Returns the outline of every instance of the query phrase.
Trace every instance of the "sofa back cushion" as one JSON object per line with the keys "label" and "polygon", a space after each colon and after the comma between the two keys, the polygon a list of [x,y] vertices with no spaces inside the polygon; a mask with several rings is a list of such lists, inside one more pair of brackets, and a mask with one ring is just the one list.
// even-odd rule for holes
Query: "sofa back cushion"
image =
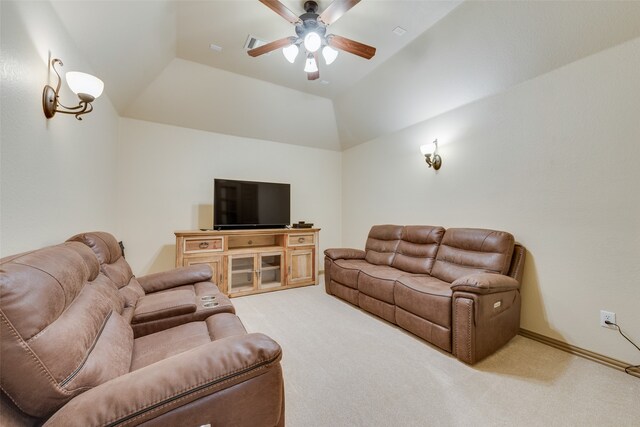
{"label": "sofa back cushion", "polygon": [[475,273],[492,273],[507,274],[514,249],[514,237],[506,232],[482,229],[458,228],[452,228],[446,230],[437,254],[431,275],[450,283],[463,276]]}
{"label": "sofa back cushion", "polygon": [[100,269],[115,285],[120,291],[126,307],[135,307],[138,299],[146,294],[136,279],[128,263],[123,256],[121,248],[116,238],[109,233],[103,232],[88,232],[75,235],[68,240],[82,243],[89,247],[94,253],[100,264]]}
{"label": "sofa back cushion", "polygon": [[404,226],[402,232],[401,239],[397,247],[395,256],[391,265],[396,268],[410,273],[423,274],[430,274],[433,266],[438,249],[446,230],[442,227],[428,226]]}
{"label": "sofa back cushion", "polygon": [[391,265],[395,256],[396,250],[402,236],[403,227],[396,225],[376,225],[371,228],[365,246],[365,260],[371,264],[380,265]]}
{"label": "sofa back cushion", "polygon": [[100,273],[98,261],[90,249],[80,243],[70,242],[0,260],[0,329],[1,340],[0,349],[0,379],[3,390],[22,411],[34,417],[47,417],[78,394],[129,371],[133,346],[133,335],[131,327],[121,315],[123,308],[122,300],[114,286],[104,274]]}

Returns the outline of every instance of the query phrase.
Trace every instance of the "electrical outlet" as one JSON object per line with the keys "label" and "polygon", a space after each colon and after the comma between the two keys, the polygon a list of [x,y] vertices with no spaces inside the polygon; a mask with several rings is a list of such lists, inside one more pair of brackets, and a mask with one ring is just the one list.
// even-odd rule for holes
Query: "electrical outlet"
{"label": "electrical outlet", "polygon": [[614,328],[614,326],[612,325],[607,325],[604,321],[608,321],[612,323],[616,323],[616,316],[614,312],[612,312],[601,310],[600,313],[600,325],[603,327],[610,328]]}

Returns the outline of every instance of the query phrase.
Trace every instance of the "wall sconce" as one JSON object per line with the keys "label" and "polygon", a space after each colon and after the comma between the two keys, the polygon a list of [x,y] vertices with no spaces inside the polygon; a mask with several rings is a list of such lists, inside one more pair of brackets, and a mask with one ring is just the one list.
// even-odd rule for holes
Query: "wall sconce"
{"label": "wall sconce", "polygon": [[441,156],[438,153],[438,142],[436,138],[433,143],[433,149],[430,144],[421,145],[420,149],[422,153],[425,157],[425,160],[429,167],[433,167],[434,170],[439,170],[441,166],[442,162]]}
{"label": "wall sconce", "polygon": [[52,60],[50,65],[58,78],[58,82],[55,89],[49,85],[45,85],[42,100],[45,117],[48,119],[52,118],[56,112],[75,115],[78,120],[83,119],[79,116],[93,111],[92,102],[102,94],[104,86],[103,82],[99,79],[89,74],[78,72],[67,72],[65,77],[69,88],[77,95],[80,100],[78,105],[74,107],[67,107],[59,102],[59,93],[61,86],[61,78],[55,67],[58,64],[63,67],[62,61],[56,58]]}

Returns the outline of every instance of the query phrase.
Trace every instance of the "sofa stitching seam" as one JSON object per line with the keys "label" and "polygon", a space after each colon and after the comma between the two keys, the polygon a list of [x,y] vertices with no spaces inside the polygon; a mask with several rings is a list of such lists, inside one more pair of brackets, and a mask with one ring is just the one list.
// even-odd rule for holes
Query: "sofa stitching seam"
{"label": "sofa stitching seam", "polygon": [[[206,379],[193,385],[179,390],[168,396],[163,397],[153,402],[148,403],[142,407],[138,407],[128,412],[134,413],[159,403],[165,400],[170,399],[185,392],[203,385],[209,382],[222,378],[226,376],[230,376],[238,372],[245,370],[249,370],[258,365],[264,364],[266,362],[273,361],[277,358],[271,359],[261,359],[250,365],[230,371],[215,377]],[[249,375],[249,371],[238,376],[231,377],[219,383],[213,384],[202,391],[207,390],[211,387],[231,381],[233,379]],[[129,421],[134,420],[165,406],[172,402],[168,402],[161,406],[139,415],[129,420]],[[105,421],[104,426],[125,417],[120,416],[120,417],[113,418]],[[265,364],[257,369],[262,369],[267,368]],[[194,392],[198,393],[199,391]]]}
{"label": "sofa stitching seam", "polygon": [[65,390],[59,387],[58,383],[53,376],[49,371],[44,365],[44,364],[19,334],[13,325],[6,317],[4,313],[0,309],[0,319],[10,328],[10,333],[18,339],[19,345],[25,349],[27,353],[36,363],[39,369],[48,379],[51,384],[57,389],[64,394],[70,394]]}
{"label": "sofa stitching seam", "polygon": [[472,317],[471,314],[472,310],[471,309],[471,302],[467,304],[468,307],[468,311],[467,309],[468,314],[467,325],[468,325],[467,338],[467,347],[468,356],[469,363],[471,360],[471,329],[472,331],[471,324]]}
{"label": "sofa stitching seam", "polygon": [[[144,417],[168,406],[176,402],[179,402],[193,396],[196,396],[210,390],[211,388],[221,384],[225,384],[231,381],[232,377],[219,383],[213,384],[210,386],[200,390],[196,391],[193,393],[179,398],[174,401],[168,402],[135,417],[127,421],[134,421]],[[241,378],[249,375],[250,373],[248,372],[233,378],[234,379]],[[266,369],[266,366],[263,366],[257,369],[258,371]]]}
{"label": "sofa stitching seam", "polygon": [[452,341],[452,354],[457,356],[458,352],[457,335],[457,314],[458,310],[457,307],[458,299],[453,297],[452,298],[452,323],[451,327]]}
{"label": "sofa stitching seam", "polygon": [[452,296],[439,295],[437,294],[426,292],[410,287],[401,282],[398,282],[396,279],[396,284],[402,286],[407,289],[411,291],[414,291],[425,295],[429,295],[437,297],[452,299],[453,295],[453,293],[452,292]]}
{"label": "sofa stitching seam", "polygon": [[442,246],[447,247],[449,248],[460,251],[466,252],[470,252],[482,254],[495,254],[502,255],[503,253],[504,252],[490,250],[484,251],[486,250],[481,250],[467,249],[454,246],[443,243],[438,246]]}
{"label": "sofa stitching seam", "polygon": [[[185,307],[189,308],[192,306],[196,306],[197,309],[197,304],[195,303],[184,303],[179,305],[173,306],[168,310],[166,309],[168,308],[163,308],[151,311],[144,312],[144,315],[149,316],[147,315],[155,314],[159,312],[169,311],[171,309],[182,309]],[[180,313],[183,314],[189,314],[193,312],[189,312],[187,313]]]}
{"label": "sofa stitching seam", "polygon": [[0,386],[0,390],[13,402],[15,406],[21,410],[23,412],[28,415],[27,411],[24,410],[16,401],[5,389],[1,384]]}
{"label": "sofa stitching seam", "polygon": [[483,267],[479,267],[461,264],[453,262],[443,259],[438,259],[437,261],[457,266],[462,268],[480,270],[487,270],[484,272],[493,272],[498,274],[502,274],[499,272],[502,270],[496,270],[490,269]]}
{"label": "sofa stitching seam", "polygon": [[91,346],[89,347],[86,355],[80,363],[72,372],[69,376],[68,376],[60,383],[61,387],[65,386],[71,382],[80,372],[85,365],[91,354],[95,348],[99,339],[101,336],[114,310],[110,310],[108,314],[106,315],[104,320],[93,341]]}

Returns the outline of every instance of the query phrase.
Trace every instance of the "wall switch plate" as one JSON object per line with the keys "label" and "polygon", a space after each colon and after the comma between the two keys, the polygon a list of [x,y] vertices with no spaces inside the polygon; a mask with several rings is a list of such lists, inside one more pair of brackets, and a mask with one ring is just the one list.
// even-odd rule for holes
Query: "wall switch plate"
{"label": "wall switch plate", "polygon": [[600,324],[602,327],[611,328],[616,328],[612,325],[607,325],[604,321],[608,321],[612,323],[616,323],[616,316],[614,312],[612,312],[601,310],[600,313]]}

